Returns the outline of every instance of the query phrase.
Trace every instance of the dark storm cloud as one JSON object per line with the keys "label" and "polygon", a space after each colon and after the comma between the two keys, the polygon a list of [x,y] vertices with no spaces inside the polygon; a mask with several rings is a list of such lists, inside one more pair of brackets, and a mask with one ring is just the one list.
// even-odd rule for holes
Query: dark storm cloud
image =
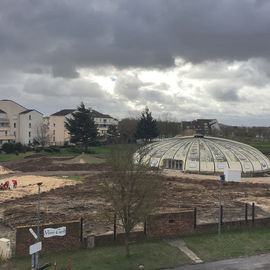
{"label": "dark storm cloud", "polygon": [[69,81],[65,81],[63,78],[53,79],[49,77],[39,76],[38,77],[29,79],[24,83],[24,87],[23,92],[26,94],[43,96],[45,92],[47,97],[53,97],[65,99],[70,96],[71,97],[91,98],[102,99],[105,97],[105,93],[101,89],[99,85],[82,79],[80,79]]}
{"label": "dark storm cloud", "polygon": [[168,67],[173,65],[175,57],[181,57],[190,61],[200,61],[218,59],[246,59],[254,57],[269,57],[270,30],[270,2],[253,0],[241,1],[230,0],[226,1],[206,0],[197,1],[185,0],[180,1],[176,0],[166,1],[161,0],[115,1],[40,1],[22,0],[18,1],[2,0],[0,4],[0,57],[5,66],[24,70],[29,65],[35,63],[46,66],[50,66],[54,76],[77,78],[76,68],[83,67],[109,65],[120,67]]}

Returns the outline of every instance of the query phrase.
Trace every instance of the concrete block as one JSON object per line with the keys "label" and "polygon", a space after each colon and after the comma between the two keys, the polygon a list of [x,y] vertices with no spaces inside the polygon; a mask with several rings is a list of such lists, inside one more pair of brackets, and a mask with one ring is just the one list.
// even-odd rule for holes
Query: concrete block
{"label": "concrete block", "polygon": [[95,246],[95,236],[93,235],[89,236],[87,238],[87,248],[94,248]]}
{"label": "concrete block", "polygon": [[10,240],[5,238],[1,238],[0,241],[0,256],[2,260],[6,260],[11,258],[11,245]]}

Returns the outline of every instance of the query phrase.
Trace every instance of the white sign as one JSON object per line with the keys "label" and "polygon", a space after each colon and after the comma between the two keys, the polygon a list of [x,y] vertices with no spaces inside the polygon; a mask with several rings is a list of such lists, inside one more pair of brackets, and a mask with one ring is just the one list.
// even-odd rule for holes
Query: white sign
{"label": "white sign", "polygon": [[225,181],[227,181],[240,182],[241,180],[241,171],[239,170],[234,170],[226,168],[224,171],[225,179]]}
{"label": "white sign", "polygon": [[189,168],[196,168],[197,167],[196,163],[189,163]]}
{"label": "white sign", "polygon": [[42,243],[40,242],[38,242],[34,244],[29,247],[29,254],[31,255],[37,252],[41,251],[42,247]]}
{"label": "white sign", "polygon": [[226,165],[224,164],[218,164],[218,169],[225,169],[226,167]]}
{"label": "white sign", "polygon": [[44,229],[44,238],[47,238],[55,236],[65,236],[66,234],[66,227],[61,227],[59,228],[48,228]]}
{"label": "white sign", "polygon": [[29,230],[31,234],[32,234],[35,239],[37,239],[38,238],[35,232],[34,232],[32,228],[29,229]]}

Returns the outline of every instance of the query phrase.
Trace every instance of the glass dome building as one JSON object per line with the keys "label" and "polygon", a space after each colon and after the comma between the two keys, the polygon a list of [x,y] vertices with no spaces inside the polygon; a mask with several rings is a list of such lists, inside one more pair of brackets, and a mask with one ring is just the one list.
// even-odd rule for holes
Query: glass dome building
{"label": "glass dome building", "polygon": [[163,169],[170,169],[179,170],[184,172],[208,174],[223,173],[224,169],[227,168],[234,170],[239,170],[246,174],[260,173],[269,171],[270,167],[270,160],[258,150],[248,145],[238,142],[220,138],[212,137],[205,137],[201,135],[196,135],[193,137],[176,137],[152,143],[146,146],[141,153],[137,153],[137,158],[141,159],[143,163],[148,164],[152,167]]}

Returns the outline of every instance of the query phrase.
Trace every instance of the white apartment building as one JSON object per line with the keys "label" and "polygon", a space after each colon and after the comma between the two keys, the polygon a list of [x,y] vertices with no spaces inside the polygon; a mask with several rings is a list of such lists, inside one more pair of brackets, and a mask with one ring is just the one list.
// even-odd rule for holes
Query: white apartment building
{"label": "white apartment building", "polygon": [[37,127],[43,123],[43,114],[35,110],[30,110],[26,108],[11,100],[0,100],[0,146],[7,142],[19,142],[23,144],[28,144],[33,143],[34,138],[37,136]]}
{"label": "white apartment building", "polygon": [[[50,117],[49,123],[49,127],[51,132],[51,143],[55,145],[62,145],[66,142],[69,142],[70,138],[70,136],[66,128],[65,127],[65,122],[67,118],[71,118],[72,117],[72,113],[77,110],[71,109],[65,109],[52,114]],[[94,110],[92,110],[92,113],[99,135],[106,135],[110,126],[117,126],[118,124],[118,120],[113,118],[109,115],[106,115],[101,113]]]}

